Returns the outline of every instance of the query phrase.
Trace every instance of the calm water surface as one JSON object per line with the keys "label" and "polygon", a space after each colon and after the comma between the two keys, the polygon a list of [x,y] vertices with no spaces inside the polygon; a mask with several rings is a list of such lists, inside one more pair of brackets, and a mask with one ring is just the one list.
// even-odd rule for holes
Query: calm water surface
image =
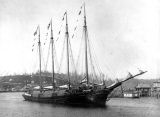
{"label": "calm water surface", "polygon": [[43,104],[32,102],[24,101],[23,96],[22,98],[22,93],[0,93],[0,117],[160,117],[160,99],[152,98],[129,99],[125,98],[114,98],[110,100],[110,101],[105,104],[108,105],[104,108],[93,108],[77,107],[59,106],[52,104]]}

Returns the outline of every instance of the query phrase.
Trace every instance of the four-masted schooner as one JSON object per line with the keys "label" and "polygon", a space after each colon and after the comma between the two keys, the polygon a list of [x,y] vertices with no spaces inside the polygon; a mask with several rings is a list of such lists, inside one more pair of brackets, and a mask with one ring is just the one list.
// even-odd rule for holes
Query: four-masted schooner
{"label": "four-masted schooner", "polygon": [[[87,38],[87,28],[86,17],[85,4],[83,5],[84,11],[84,26],[83,26],[85,41],[85,75],[87,82],[86,80],[85,88],[80,85],[79,85],[75,88],[76,87],[71,87],[70,73],[69,68],[70,70],[69,61],[70,63],[69,54],[69,48],[68,46],[69,42],[68,37],[69,39],[68,29],[67,12],[65,12],[66,20],[66,28],[65,35],[67,43],[66,45],[67,59],[67,70],[68,84],[68,88],[66,89],[60,89],[56,87],[55,82],[54,63],[54,57],[53,53],[54,46],[53,48],[54,41],[53,37],[52,20],[51,21],[50,26],[51,36],[50,40],[51,38],[52,54],[52,89],[48,90],[50,89],[46,90],[42,85],[42,80],[40,83],[40,89],[38,90],[29,90],[23,94],[24,99],[28,101],[42,102],[47,103],[55,103],[59,104],[76,105],[86,105],[101,106],[105,106],[108,96],[115,88],[119,86],[124,82],[135,77],[143,74],[146,72],[140,71],[140,73],[133,75],[130,74],[126,79],[113,84],[112,85],[107,87],[105,86],[102,88],[96,88],[96,86],[90,83],[89,79],[88,71],[87,44],[88,42],[86,38]],[[40,31],[40,27],[38,26],[39,33],[38,37],[39,55],[39,64],[40,70],[39,77],[41,80],[41,48]]]}

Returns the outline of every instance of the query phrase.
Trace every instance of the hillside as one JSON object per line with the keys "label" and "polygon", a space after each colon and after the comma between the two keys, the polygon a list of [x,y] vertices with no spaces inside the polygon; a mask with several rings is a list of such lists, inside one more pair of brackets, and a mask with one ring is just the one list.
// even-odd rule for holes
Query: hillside
{"label": "hillside", "polygon": [[[19,86],[19,88],[23,88],[26,84],[31,84],[29,83],[33,82],[38,85],[40,81],[39,78],[38,74],[30,75],[24,74],[26,75],[11,75],[0,77],[0,88],[2,89],[13,88]],[[145,84],[150,84],[148,85],[152,86],[153,82],[157,81],[157,79],[147,79],[149,80],[143,79],[132,79],[124,83],[123,84],[122,86],[123,90],[134,89],[137,85],[138,84],[144,83]],[[55,74],[55,77],[57,85],[62,85],[67,83],[68,82],[67,77],[65,74]],[[45,85],[51,84],[52,80],[51,75],[50,73],[43,73],[42,78],[43,84],[47,84]],[[76,82],[79,78],[79,82],[81,78],[74,77],[76,76],[72,74],[71,77],[72,85],[77,84],[75,83],[79,83],[77,82]],[[108,86],[115,82],[116,81],[114,81],[110,79],[105,81],[106,85],[107,86]],[[116,90],[120,90],[120,87],[116,89]]]}

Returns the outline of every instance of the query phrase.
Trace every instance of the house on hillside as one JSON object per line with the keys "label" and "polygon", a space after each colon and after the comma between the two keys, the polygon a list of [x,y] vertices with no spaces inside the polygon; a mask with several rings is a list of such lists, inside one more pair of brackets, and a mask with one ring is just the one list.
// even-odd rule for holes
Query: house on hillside
{"label": "house on hillside", "polygon": [[137,90],[140,94],[140,97],[146,97],[151,96],[151,86],[148,84],[138,84],[136,87],[136,92]]}

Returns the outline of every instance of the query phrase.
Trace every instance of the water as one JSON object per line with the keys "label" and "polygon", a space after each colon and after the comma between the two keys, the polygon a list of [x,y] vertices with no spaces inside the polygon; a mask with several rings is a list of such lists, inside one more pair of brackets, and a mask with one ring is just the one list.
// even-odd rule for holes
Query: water
{"label": "water", "polygon": [[44,104],[32,102],[24,101],[23,96],[22,98],[22,93],[0,93],[0,117],[160,117],[160,112],[159,114],[160,106],[160,99],[152,98],[129,99],[125,98],[114,98],[110,100],[110,101],[106,103],[106,108],[92,108],[76,107],[60,106],[52,104]]}

